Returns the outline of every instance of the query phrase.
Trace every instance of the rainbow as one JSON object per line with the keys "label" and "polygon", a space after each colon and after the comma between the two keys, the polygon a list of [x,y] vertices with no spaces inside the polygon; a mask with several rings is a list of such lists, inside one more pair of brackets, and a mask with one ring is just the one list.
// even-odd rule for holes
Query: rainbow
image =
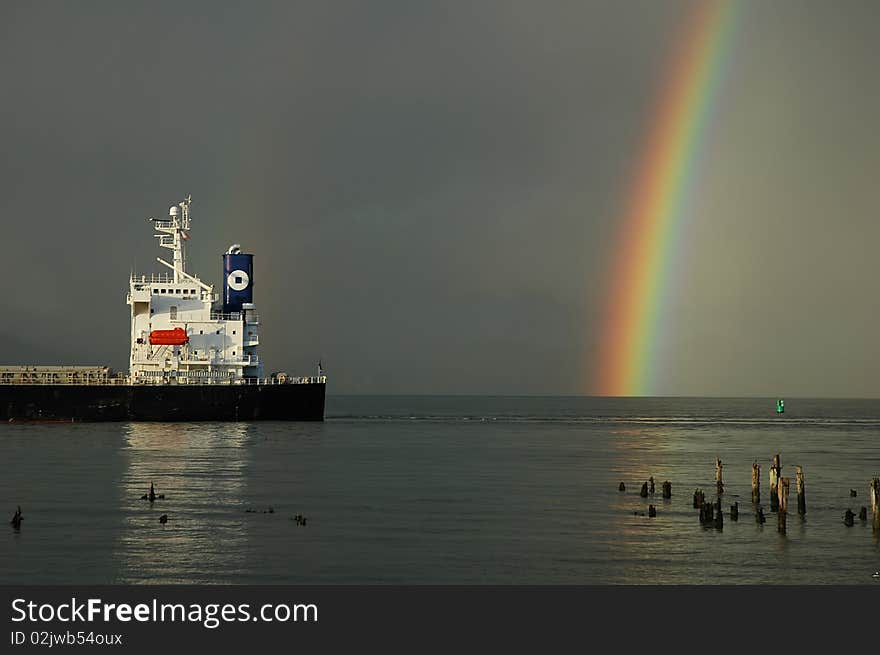
{"label": "rainbow", "polygon": [[687,207],[696,176],[696,165],[725,68],[734,25],[736,0],[697,0],[678,39],[669,73],[663,84],[637,170],[627,190],[627,200],[616,251],[600,340],[600,360],[590,392],[611,396],[632,396],[651,395],[656,384],[659,334],[662,328],[664,299],[668,291]]}

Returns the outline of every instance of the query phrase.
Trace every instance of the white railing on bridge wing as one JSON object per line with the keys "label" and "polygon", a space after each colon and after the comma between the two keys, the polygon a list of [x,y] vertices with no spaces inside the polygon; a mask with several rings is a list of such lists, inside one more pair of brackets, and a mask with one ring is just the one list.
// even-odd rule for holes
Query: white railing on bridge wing
{"label": "white railing on bridge wing", "polygon": [[223,320],[240,321],[244,319],[247,323],[258,324],[259,322],[259,315],[252,312],[231,312],[225,313],[212,311],[210,314],[210,320]]}
{"label": "white railing on bridge wing", "polygon": [[139,283],[156,283],[169,284],[174,283],[173,275],[168,273],[154,273],[150,274],[132,274],[130,280],[132,282]]}

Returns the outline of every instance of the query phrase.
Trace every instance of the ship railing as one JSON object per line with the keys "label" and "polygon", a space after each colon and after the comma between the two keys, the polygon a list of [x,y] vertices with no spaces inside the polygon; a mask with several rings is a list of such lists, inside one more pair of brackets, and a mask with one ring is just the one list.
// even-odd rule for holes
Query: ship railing
{"label": "ship railing", "polygon": [[297,384],[326,384],[327,376],[277,376],[265,378],[245,378],[235,381],[240,384],[253,385],[274,385]]}
{"label": "ship railing", "polygon": [[160,385],[179,382],[182,378],[186,380],[185,384],[194,385],[234,384],[241,385],[276,385],[299,384],[326,384],[327,376],[276,376],[264,378],[211,378],[193,377],[179,374],[176,376],[169,374],[165,376],[145,377],[134,380],[127,376],[95,378],[56,378],[46,377],[40,378],[0,377],[0,385],[31,386],[70,386],[74,385],[97,386],[118,386],[134,384]]}
{"label": "ship railing", "polygon": [[260,362],[259,356],[254,355],[250,356],[244,356],[240,358],[224,358],[220,356],[212,354],[206,355],[194,355],[190,352],[188,356],[180,358],[180,364],[204,365],[206,364],[219,367],[224,366],[243,366],[247,367],[258,366]]}
{"label": "ship railing", "polygon": [[131,274],[130,281],[134,283],[151,284],[155,283],[168,284],[174,283],[174,279],[172,274],[164,273],[154,273],[150,274]]}
{"label": "ship railing", "polygon": [[268,385],[311,384],[326,384],[327,376],[311,376],[255,378],[203,377],[196,377],[178,374],[177,376],[169,375],[165,376],[143,377],[127,383],[142,385],[247,385]]}
{"label": "ship railing", "polygon": [[210,314],[210,320],[222,320],[239,321],[244,320],[250,324],[259,324],[260,320],[258,315],[251,311],[245,312],[212,312]]}
{"label": "ship railing", "polygon": [[105,378],[99,377],[92,378],[86,377],[23,377],[19,376],[13,377],[8,377],[4,376],[0,378],[0,384],[7,385],[51,386],[74,385],[101,386],[124,385],[128,383],[127,379],[123,377],[121,378],[109,377]]}
{"label": "ship railing", "polygon": [[239,312],[231,312],[227,313],[219,312],[213,312],[213,310],[210,314],[210,320],[228,320],[237,321],[242,320],[242,314]]}

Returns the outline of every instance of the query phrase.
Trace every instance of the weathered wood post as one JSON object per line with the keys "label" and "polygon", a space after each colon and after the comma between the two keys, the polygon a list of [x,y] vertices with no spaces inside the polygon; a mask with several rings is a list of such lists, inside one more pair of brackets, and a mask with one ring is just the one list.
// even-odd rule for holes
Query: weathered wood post
{"label": "weathered wood post", "polygon": [[778,512],[778,531],[784,535],[786,532],[786,521],[788,502],[790,479],[786,477],[779,478],[778,495],[778,501],[779,505]]}
{"label": "weathered wood post", "polygon": [[847,509],[844,516],[844,524],[849,527],[853,526],[854,522],[854,516],[853,512],[849,509]]}
{"label": "weathered wood post", "polygon": [[716,489],[718,494],[722,494],[724,489],[723,490],[722,469],[722,463],[720,458],[716,457],[716,471],[715,475],[716,485]]}
{"label": "weathered wood post", "polygon": [[652,496],[655,492],[655,482],[653,476],[649,476],[649,491]]}
{"label": "weathered wood post", "polygon": [[771,511],[778,511],[779,506],[778,493],[778,483],[781,470],[780,458],[779,454],[774,455],[772,466],[770,469],[770,507]]}
{"label": "weathered wood post", "polygon": [[714,521],[714,527],[719,530],[723,530],[723,513],[721,504],[721,500],[722,499],[718,498],[715,505],[715,510],[717,510],[715,514]]}
{"label": "weathered wood post", "polygon": [[640,492],[640,496],[644,498],[648,497],[648,483],[644,482],[641,488]]}
{"label": "weathered wood post", "polygon": [[874,477],[870,483],[870,491],[873,515],[873,521],[872,525],[874,531],[880,531],[880,478]]}
{"label": "weathered wood post", "polygon": [[755,516],[756,516],[756,521],[758,524],[762,524],[766,522],[766,519],[764,515],[762,507],[758,506]]}
{"label": "weathered wood post", "polygon": [[731,506],[730,511],[731,520],[736,521],[738,521],[738,501],[735,501],[733,505]]}
{"label": "weathered wood post", "polygon": [[752,466],[752,503],[756,504],[760,503],[760,467],[756,460]]}
{"label": "weathered wood post", "polygon": [[649,505],[648,514],[649,517],[656,517],[656,509],[654,505]]}
{"label": "weathered wood post", "polygon": [[867,507],[863,506],[860,509],[859,513],[859,517],[860,521],[866,522],[867,520]]}
{"label": "weathered wood post", "polygon": [[625,491],[625,485],[623,481],[621,481],[618,488],[621,492]]}
{"label": "weathered wood post", "polygon": [[662,487],[662,497],[665,499],[670,499],[672,494],[671,488],[672,488],[671,482],[665,481]]}
{"label": "weathered wood post", "polygon": [[693,500],[693,508],[701,508],[705,501],[704,493],[700,489],[696,489],[694,493]]}
{"label": "weathered wood post", "polygon": [[801,516],[805,515],[806,511],[805,499],[804,478],[803,470],[801,466],[796,466],[796,473],[797,496],[798,510],[798,514]]}
{"label": "weathered wood post", "polygon": [[702,524],[713,524],[715,520],[714,513],[714,505],[711,503],[704,503],[700,509],[700,520]]}

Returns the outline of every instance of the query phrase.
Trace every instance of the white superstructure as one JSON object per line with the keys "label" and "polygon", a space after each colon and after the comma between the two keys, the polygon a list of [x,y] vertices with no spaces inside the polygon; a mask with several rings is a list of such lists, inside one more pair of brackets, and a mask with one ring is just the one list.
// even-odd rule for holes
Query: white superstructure
{"label": "white superstructure", "polygon": [[[172,263],[157,258],[170,272],[160,274],[132,275],[127,301],[131,309],[131,340],[129,381],[134,384],[245,383],[263,378],[263,370],[257,351],[259,343],[259,319],[252,302],[242,303],[240,311],[224,312],[213,286],[186,271],[186,242],[189,238],[191,197],[170,208],[168,220],[151,219],[161,246],[173,251]],[[238,291],[252,282],[240,270],[226,283]],[[239,253],[237,243],[227,253]]]}

